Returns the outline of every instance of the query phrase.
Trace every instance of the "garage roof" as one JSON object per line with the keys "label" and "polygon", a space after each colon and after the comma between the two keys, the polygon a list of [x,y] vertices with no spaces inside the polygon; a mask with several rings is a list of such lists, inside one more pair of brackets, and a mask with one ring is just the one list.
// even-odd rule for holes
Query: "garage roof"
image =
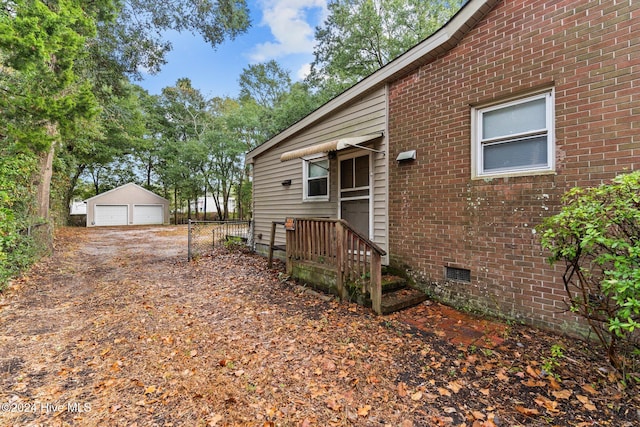
{"label": "garage roof", "polygon": [[133,187],[137,189],[150,194],[162,200],[163,201],[168,203],[169,201],[153,192],[146,189],[134,183],[128,183],[123,185],[102,193],[85,200],[85,202],[89,202],[108,194],[124,189],[128,187]]}

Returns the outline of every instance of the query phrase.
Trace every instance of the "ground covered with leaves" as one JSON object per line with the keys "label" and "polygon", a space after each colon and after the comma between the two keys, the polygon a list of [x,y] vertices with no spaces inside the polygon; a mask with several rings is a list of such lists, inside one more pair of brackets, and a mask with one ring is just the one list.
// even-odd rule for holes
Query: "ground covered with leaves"
{"label": "ground covered with leaves", "polygon": [[178,227],[58,229],[55,253],[0,295],[0,424],[7,426],[390,426],[639,426],[640,401],[635,390],[625,388],[601,356],[583,343],[517,325],[508,325],[498,346],[452,344],[446,332],[417,327],[406,319],[423,314],[428,305],[386,317],[375,316],[370,310],[320,295],[287,280],[282,271],[268,269],[264,258],[218,247],[211,255],[186,263],[186,229]]}

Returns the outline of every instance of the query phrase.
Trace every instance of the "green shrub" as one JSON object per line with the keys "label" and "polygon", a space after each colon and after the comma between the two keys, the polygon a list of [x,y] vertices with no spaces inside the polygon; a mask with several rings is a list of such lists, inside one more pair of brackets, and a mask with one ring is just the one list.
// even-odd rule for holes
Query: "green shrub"
{"label": "green shrub", "polygon": [[34,222],[30,215],[34,198],[34,186],[31,180],[35,167],[35,159],[29,156],[20,154],[10,155],[0,155],[0,291],[5,288],[9,279],[17,275],[31,264],[37,255],[32,237],[29,232],[29,226]]}
{"label": "green shrub", "polygon": [[571,310],[586,320],[606,350],[611,364],[621,371],[628,369],[629,359],[625,357],[638,349],[638,330],[640,326],[640,171],[617,176],[612,182],[592,188],[575,188],[564,194],[562,211],[546,220],[538,227],[543,247],[551,251],[549,262],[553,264],[560,261],[566,263],[563,279]]}
{"label": "green shrub", "polygon": [[227,236],[223,244],[225,248],[231,251],[244,251],[247,249],[247,245],[246,240],[241,237],[235,236]]}

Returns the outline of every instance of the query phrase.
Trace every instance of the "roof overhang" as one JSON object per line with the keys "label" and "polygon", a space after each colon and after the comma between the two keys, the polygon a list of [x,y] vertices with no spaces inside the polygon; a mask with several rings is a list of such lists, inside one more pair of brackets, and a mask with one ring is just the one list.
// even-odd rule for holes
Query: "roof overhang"
{"label": "roof overhang", "polygon": [[358,145],[384,136],[383,135],[382,131],[370,134],[343,138],[321,143],[307,147],[286,152],[281,155],[280,161],[286,161],[320,153],[326,153],[334,151],[339,151],[348,148],[365,148]]}

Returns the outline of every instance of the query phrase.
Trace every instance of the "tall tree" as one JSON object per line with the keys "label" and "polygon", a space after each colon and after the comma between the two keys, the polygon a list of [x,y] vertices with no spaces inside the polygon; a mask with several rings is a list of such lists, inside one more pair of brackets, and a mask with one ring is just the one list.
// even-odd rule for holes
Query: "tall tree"
{"label": "tall tree", "polygon": [[314,50],[314,59],[309,80],[315,86],[327,92],[326,97],[332,97],[374,72],[438,29],[443,24],[458,10],[463,1],[459,0],[333,0],[328,4],[329,16],[322,26],[317,28],[315,36],[317,43]]}
{"label": "tall tree", "polygon": [[285,129],[304,117],[320,106],[325,101],[321,94],[312,90],[307,82],[297,82],[290,86],[289,91],[281,97],[279,101],[274,107],[272,115],[272,127],[270,130],[272,135]]}
{"label": "tall tree", "polygon": [[250,125],[250,117],[245,116],[240,125],[236,120],[242,109],[242,104],[235,100],[228,98],[215,98],[211,103],[212,107],[213,125],[201,138],[204,162],[202,166],[202,172],[212,193],[220,219],[226,220],[229,215],[229,202],[233,192],[235,192],[236,206],[239,210],[238,214],[242,217],[242,194],[238,191],[244,178],[244,154],[247,150],[247,132]]}
{"label": "tall tree", "polygon": [[193,201],[204,192],[204,180],[201,172],[203,159],[202,155],[201,138],[211,127],[211,119],[208,102],[198,89],[192,87],[190,79],[182,78],[177,81],[175,86],[164,88],[159,100],[160,132],[162,141],[161,156],[161,178],[165,186],[176,190],[189,201]]}
{"label": "tall tree", "polygon": [[179,78],[174,87],[167,87],[162,90],[161,103],[162,118],[165,124],[163,135],[166,140],[178,142],[193,139],[198,139],[205,131],[210,123],[207,119],[207,101],[200,91],[192,86],[190,79],[186,78]]}
{"label": "tall tree", "polygon": [[272,107],[279,102],[280,98],[291,88],[291,80],[290,73],[274,60],[271,60],[265,63],[253,64],[243,70],[239,78],[240,94],[241,99],[251,98],[259,105],[266,108]]}
{"label": "tall tree", "polygon": [[156,169],[160,162],[160,153],[163,145],[162,126],[163,119],[160,104],[160,97],[155,95],[151,95],[145,90],[138,86],[137,91],[141,108],[141,112],[144,122],[144,134],[140,146],[133,154],[136,159],[140,169],[140,173],[144,178],[144,183],[149,190],[152,186],[152,182],[157,175]]}
{"label": "tall tree", "polygon": [[[275,61],[271,60],[265,63],[252,65],[244,69],[239,79],[241,106],[243,111],[249,108],[259,112],[260,131],[262,135],[261,142],[281,131],[309,113],[319,105],[319,98],[311,91],[308,84],[299,82],[293,83],[289,72]],[[249,117],[243,112],[240,117]]]}
{"label": "tall tree", "polygon": [[[260,106],[251,98],[243,98],[236,103],[223,99],[214,99],[212,103],[214,115],[222,117],[230,139],[239,145],[233,145],[243,154],[251,150],[267,139],[270,133],[263,119],[265,115],[265,108]],[[242,171],[237,181],[233,182],[238,218],[243,219],[250,216],[251,196],[251,187],[249,179],[249,171],[244,162],[244,155],[241,155]]]}
{"label": "tall tree", "polygon": [[[45,218],[49,217],[49,201],[55,145],[60,142],[61,136],[74,127],[78,119],[89,118],[96,113],[96,103],[89,84],[78,79],[74,69],[74,62],[85,53],[83,49],[86,39],[95,35],[95,19],[106,15],[102,11],[109,9],[111,4],[108,0],[92,2],[88,4],[72,0],[56,2],[47,2],[35,0],[15,0],[3,2],[0,12],[0,45],[3,79],[10,84],[5,86],[0,99],[0,105],[9,107],[10,114],[4,116],[2,126],[6,144],[19,151],[26,150],[34,151],[40,155],[40,179],[38,187],[38,215]],[[15,117],[23,114],[27,117]]]}
{"label": "tall tree", "polygon": [[[0,224],[0,290],[8,277],[29,264],[37,252],[50,246],[50,233],[37,233],[42,237],[36,246],[26,232],[35,223],[49,218],[50,196],[55,148],[63,137],[73,132],[79,122],[96,114],[96,103],[89,86],[78,77],[74,69],[74,62],[82,56],[85,40],[95,34],[94,22],[98,17],[109,16],[101,12],[110,8],[110,0],[99,0],[86,4],[76,1],[47,2],[35,0],[10,0],[0,2],[0,125],[0,187],[8,192],[1,194]],[[50,230],[48,226],[39,230]]]}
{"label": "tall tree", "polygon": [[[58,155],[60,164],[56,170],[62,176],[57,178],[60,182],[67,177],[67,182],[58,184],[64,192],[64,206],[69,206],[80,177],[89,169],[93,171],[108,169],[114,167],[109,163],[126,161],[125,157],[136,153],[144,144],[145,123],[141,103],[140,94],[136,86],[123,82],[117,92],[106,86],[97,92],[100,111],[92,120],[81,122],[81,129],[66,137],[61,145]],[[96,185],[96,194],[105,188]]]}

